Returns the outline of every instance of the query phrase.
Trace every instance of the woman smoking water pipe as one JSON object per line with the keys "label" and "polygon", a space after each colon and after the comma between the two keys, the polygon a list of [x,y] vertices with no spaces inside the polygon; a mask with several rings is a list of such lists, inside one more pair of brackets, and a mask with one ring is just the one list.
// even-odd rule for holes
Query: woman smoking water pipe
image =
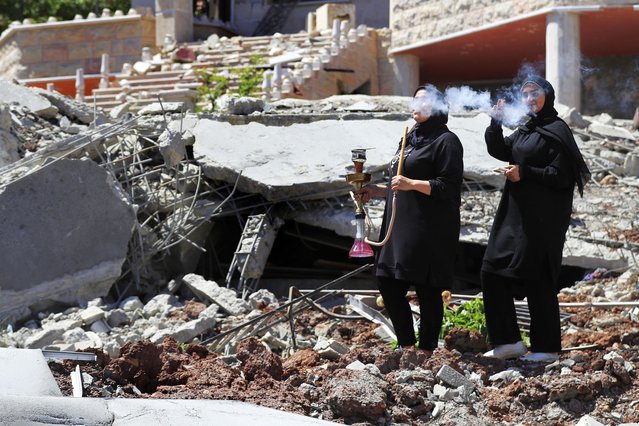
{"label": "woman smoking water pipe", "polygon": [[460,227],[461,186],[463,177],[463,148],[458,137],[447,128],[448,110],[441,93],[432,85],[418,87],[411,103],[413,117],[416,122],[407,136],[402,175],[396,175],[401,147],[391,161],[389,169],[390,182],[385,185],[368,184],[359,191],[365,202],[371,197],[382,197],[387,199],[380,237],[385,238],[391,214],[391,199],[396,191],[396,219],[388,241],[376,254],[375,268],[379,289],[396,334],[399,347],[415,346],[416,340],[413,325],[413,316],[406,295],[410,287],[414,287],[418,298],[420,311],[419,348],[433,351],[437,346],[443,315],[442,289],[451,289],[456,248],[458,243]]}
{"label": "woman smoking water pipe", "polygon": [[554,106],[555,91],[549,82],[538,76],[530,76],[522,82],[520,91],[521,101],[529,107],[528,120],[509,136],[504,137],[501,125],[505,101],[500,99],[493,108],[491,122],[485,133],[487,148],[490,155],[509,164],[494,170],[505,175],[507,179],[492,227],[481,270],[481,280],[488,333],[493,349],[483,355],[503,359],[516,358],[524,355],[529,351],[520,339],[513,297],[526,297],[531,317],[530,333],[531,351],[523,360],[550,362],[556,360],[561,349],[560,320],[557,293],[559,289],[558,282],[565,236],[570,220],[575,183],[583,197],[583,187],[591,176],[566,122],[559,118]]}

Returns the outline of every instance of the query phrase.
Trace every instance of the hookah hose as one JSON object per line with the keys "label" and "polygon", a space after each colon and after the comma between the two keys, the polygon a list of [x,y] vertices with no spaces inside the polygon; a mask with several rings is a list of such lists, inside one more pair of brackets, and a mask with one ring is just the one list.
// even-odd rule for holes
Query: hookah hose
{"label": "hookah hose", "polygon": [[[364,239],[365,242],[371,245],[376,247],[380,247],[386,244],[390,237],[393,227],[395,221],[396,211],[396,202],[397,192],[393,192],[393,195],[391,209],[391,216],[385,236],[383,240],[379,242],[375,242],[370,240],[366,237]],[[403,163],[405,146],[407,137],[408,127],[405,127],[400,151],[400,155],[398,165],[396,176],[401,175]],[[369,234],[372,227],[372,223],[366,211],[365,216],[367,221],[368,227],[368,232]]]}

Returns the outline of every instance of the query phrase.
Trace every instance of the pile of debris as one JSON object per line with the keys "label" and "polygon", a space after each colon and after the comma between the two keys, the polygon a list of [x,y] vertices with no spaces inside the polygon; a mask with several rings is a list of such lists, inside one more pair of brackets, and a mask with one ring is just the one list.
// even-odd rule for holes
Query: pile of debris
{"label": "pile of debris", "polygon": [[[637,367],[639,277],[638,132],[626,121],[566,113],[595,177],[582,198],[577,198],[563,262],[594,271],[586,280],[563,290],[563,346],[570,349],[550,367],[480,358],[483,338],[465,330],[452,331],[433,355],[414,350],[394,351],[388,345],[393,333],[374,301],[366,305],[361,298],[338,299],[335,292],[300,295],[293,290],[287,302],[258,286],[280,219],[310,225],[353,237],[353,207],[345,179],[352,148],[368,147],[367,170],[380,182],[401,130],[411,122],[404,97],[338,96],[315,102],[286,100],[271,103],[245,98],[231,98],[222,112],[204,116],[183,114],[183,104],[159,103],[111,122],[102,114],[63,97],[6,84],[2,90],[13,92],[16,103],[0,108],[1,167],[0,205],[5,206],[0,222],[3,279],[0,288],[0,347],[37,348],[60,351],[91,351],[99,354],[97,364],[82,364],[86,396],[236,399],[325,419],[374,424],[404,423],[519,422],[570,424],[588,414],[607,424],[638,421],[635,401],[639,398]],[[504,180],[491,169],[500,164],[486,155],[482,136],[489,117],[483,114],[452,115],[449,124],[464,143],[466,169],[462,213],[462,242],[485,243]],[[238,228],[246,227],[224,284],[192,273],[218,220],[224,218],[238,218]],[[51,364],[66,395],[72,393],[68,373],[76,367],[74,362]],[[370,204],[369,213],[377,227],[381,220],[381,205]],[[322,295],[329,295],[335,308],[322,307]],[[268,233],[254,224],[268,223]]]}
{"label": "pile of debris", "polygon": [[[570,316],[562,323],[564,352],[558,361],[548,365],[518,361],[503,361],[480,357],[483,337],[471,331],[456,328],[446,336],[442,346],[431,353],[415,349],[393,350],[376,324],[364,319],[343,319],[343,315],[356,313],[352,304],[338,305],[328,312],[306,309],[294,316],[292,330],[283,312],[271,317],[279,319],[247,339],[234,341],[223,354],[195,337],[189,344],[181,343],[196,335],[221,333],[280,308],[276,299],[264,291],[251,297],[250,304],[222,296],[214,284],[194,275],[185,276],[183,294],[193,291],[198,295],[181,303],[173,295],[160,295],[145,304],[134,298],[110,311],[97,300],[87,309],[49,315],[41,324],[48,330],[77,327],[55,333],[68,343],[57,347],[84,349],[90,341],[70,343],[87,335],[101,336],[110,355],[98,349],[85,349],[99,355],[97,362],[57,361],[49,364],[65,396],[74,392],[70,376],[78,364],[82,372],[83,396],[100,397],[190,399],[233,399],[337,422],[371,424],[479,424],[535,422],[543,424],[572,425],[581,418],[581,424],[628,424],[638,421],[639,369],[639,304],[600,307],[603,295],[626,293],[639,295],[638,270],[615,278],[601,271],[571,289],[565,289],[560,298]],[[23,346],[44,332],[21,329],[8,336],[10,346]],[[114,325],[117,317],[126,322],[111,329],[109,333],[84,331],[104,327],[105,320]],[[127,342],[114,353],[109,340]],[[291,350],[293,335],[298,349]]]}

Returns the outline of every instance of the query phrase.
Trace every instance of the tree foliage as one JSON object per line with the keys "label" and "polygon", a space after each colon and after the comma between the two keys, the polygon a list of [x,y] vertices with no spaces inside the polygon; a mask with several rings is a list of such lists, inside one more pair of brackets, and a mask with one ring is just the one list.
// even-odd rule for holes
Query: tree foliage
{"label": "tree foliage", "polygon": [[121,10],[126,14],[131,6],[131,0],[0,0],[0,31],[5,30],[12,21],[21,21],[28,18],[35,22],[44,22],[51,16],[58,18],[58,20],[72,20],[77,13],[85,17],[91,12],[95,12],[99,15],[104,8],[109,8],[113,12],[116,10]]}

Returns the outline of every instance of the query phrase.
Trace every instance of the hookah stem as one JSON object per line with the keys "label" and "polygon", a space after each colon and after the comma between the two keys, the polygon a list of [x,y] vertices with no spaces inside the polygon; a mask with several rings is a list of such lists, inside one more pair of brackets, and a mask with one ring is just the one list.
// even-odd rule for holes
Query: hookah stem
{"label": "hookah stem", "polygon": [[[380,247],[386,244],[390,237],[393,227],[395,221],[396,211],[396,201],[397,193],[393,191],[393,196],[391,210],[391,216],[385,237],[382,241],[378,242],[374,242],[365,237],[364,241],[369,244],[376,247]],[[401,146],[400,150],[400,154],[396,176],[401,175],[404,157],[405,146],[407,137],[408,127],[405,127]],[[368,215],[365,216],[368,218]]]}

